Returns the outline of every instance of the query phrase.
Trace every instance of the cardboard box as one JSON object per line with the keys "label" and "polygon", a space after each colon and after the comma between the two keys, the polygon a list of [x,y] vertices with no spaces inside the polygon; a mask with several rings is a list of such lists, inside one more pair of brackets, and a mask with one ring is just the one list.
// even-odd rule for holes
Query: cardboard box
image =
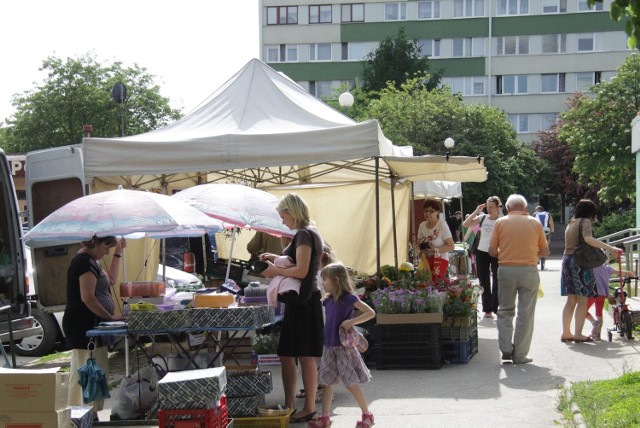
{"label": "cardboard box", "polygon": [[[0,428],[72,428],[71,415],[71,408],[67,407],[56,411],[38,412],[30,411],[20,412],[4,411],[0,411]],[[34,402],[31,407],[37,406],[40,402]]]}
{"label": "cardboard box", "polygon": [[259,394],[259,395],[243,397],[228,397],[228,409],[229,415],[233,417],[242,416],[253,416],[257,415],[257,407],[265,404],[265,394]]}
{"label": "cardboard box", "polygon": [[59,367],[45,369],[0,369],[0,412],[32,412],[37,409],[43,412],[62,410],[67,406],[67,401],[69,374],[59,371]]}
{"label": "cardboard box", "polygon": [[258,371],[255,367],[254,369],[238,370],[232,370],[228,369],[227,374],[227,385],[226,394],[228,398],[233,397],[239,397],[252,396],[260,394],[267,394],[273,391],[271,371]]}
{"label": "cardboard box", "polygon": [[161,409],[201,409],[214,408],[216,403],[224,392],[227,384],[226,371],[225,367],[216,367],[216,368],[171,372],[165,375],[157,384],[158,390],[158,400]]}
{"label": "cardboard box", "polygon": [[411,324],[434,323],[442,323],[442,312],[436,313],[423,313],[401,314],[377,314],[376,319],[377,324]]}
{"label": "cardboard box", "polygon": [[181,310],[174,310],[162,312],[158,311],[131,311],[128,320],[128,330],[140,330],[144,331],[153,330],[161,330],[187,328],[191,326],[191,309],[183,309]]}
{"label": "cardboard box", "polygon": [[267,323],[273,322],[275,315],[275,308],[266,306],[245,306],[241,307],[217,308],[198,308],[190,309],[191,312],[192,328],[215,328],[219,327],[230,328],[258,328]]}

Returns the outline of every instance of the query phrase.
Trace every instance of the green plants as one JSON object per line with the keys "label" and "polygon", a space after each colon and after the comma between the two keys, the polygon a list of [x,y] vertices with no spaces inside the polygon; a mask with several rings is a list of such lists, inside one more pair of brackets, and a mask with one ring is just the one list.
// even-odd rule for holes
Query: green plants
{"label": "green plants", "polygon": [[252,348],[255,353],[260,354],[273,354],[277,353],[278,344],[279,342],[279,335],[271,335],[267,334],[263,335],[257,334],[252,339]]}

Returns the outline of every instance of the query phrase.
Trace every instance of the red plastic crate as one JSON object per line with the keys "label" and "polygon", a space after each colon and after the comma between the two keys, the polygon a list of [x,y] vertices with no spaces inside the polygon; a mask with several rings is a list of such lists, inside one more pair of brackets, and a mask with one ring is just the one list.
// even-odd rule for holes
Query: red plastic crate
{"label": "red plastic crate", "polygon": [[226,396],[221,396],[220,403],[216,409],[161,409],[158,413],[159,428],[223,428],[227,427],[229,421],[228,416],[228,408],[226,402]]}

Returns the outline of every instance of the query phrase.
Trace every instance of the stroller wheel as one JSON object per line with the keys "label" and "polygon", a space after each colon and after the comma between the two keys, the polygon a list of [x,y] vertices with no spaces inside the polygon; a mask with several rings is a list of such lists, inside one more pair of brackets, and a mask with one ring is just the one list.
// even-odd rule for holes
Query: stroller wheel
{"label": "stroller wheel", "polygon": [[608,341],[611,342],[612,342],[612,332],[610,331],[607,332],[608,337]]}

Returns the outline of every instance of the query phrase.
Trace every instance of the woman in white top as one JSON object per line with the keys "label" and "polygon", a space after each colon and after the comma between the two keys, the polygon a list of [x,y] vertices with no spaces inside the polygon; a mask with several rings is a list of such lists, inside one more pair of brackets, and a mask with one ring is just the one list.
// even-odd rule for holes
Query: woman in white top
{"label": "woman in white top", "polygon": [[438,253],[440,257],[448,261],[449,259],[448,253],[454,250],[455,246],[452,237],[451,232],[447,224],[439,218],[441,205],[439,201],[428,197],[423,204],[423,211],[426,220],[419,225],[418,232],[418,240],[420,251],[420,258],[424,254],[431,257]]}
{"label": "woman in white top", "polygon": [[[480,223],[479,234],[480,232],[480,239],[477,249],[474,255],[476,259],[476,268],[479,281],[483,289],[482,300],[482,306],[485,313],[484,318],[493,318],[493,312],[497,313],[498,305],[498,280],[497,276],[498,266],[498,259],[489,255],[488,250],[491,237],[496,220],[501,216],[502,204],[498,196],[493,196],[488,198],[485,204],[480,204],[472,214],[464,221],[463,226],[468,228]],[[486,208],[487,214],[482,212]]]}

